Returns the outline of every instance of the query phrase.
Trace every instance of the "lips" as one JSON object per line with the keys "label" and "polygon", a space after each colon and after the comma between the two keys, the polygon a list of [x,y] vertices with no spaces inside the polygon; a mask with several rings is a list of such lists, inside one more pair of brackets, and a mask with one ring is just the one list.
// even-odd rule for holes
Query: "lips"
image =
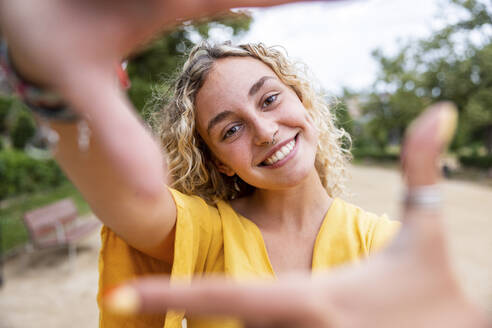
{"label": "lips", "polygon": [[297,140],[297,134],[293,139],[287,140],[281,143],[272,149],[261,163],[260,166],[271,166],[280,161],[286,157],[294,150]]}

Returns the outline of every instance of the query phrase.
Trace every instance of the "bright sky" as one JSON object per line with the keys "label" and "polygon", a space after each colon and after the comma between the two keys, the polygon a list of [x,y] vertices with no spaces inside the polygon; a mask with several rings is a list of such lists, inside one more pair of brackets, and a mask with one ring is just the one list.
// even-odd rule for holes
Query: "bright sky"
{"label": "bright sky", "polygon": [[342,86],[347,86],[353,89],[369,88],[375,77],[377,66],[371,55],[371,51],[376,48],[381,48],[390,53],[397,49],[397,40],[412,37],[426,37],[437,23],[438,0],[362,0],[332,3],[326,2],[295,4],[253,11],[254,21],[249,32],[240,40],[241,42],[260,41],[270,45],[281,45],[286,48],[289,54],[307,63],[326,90],[336,93],[340,91]]}

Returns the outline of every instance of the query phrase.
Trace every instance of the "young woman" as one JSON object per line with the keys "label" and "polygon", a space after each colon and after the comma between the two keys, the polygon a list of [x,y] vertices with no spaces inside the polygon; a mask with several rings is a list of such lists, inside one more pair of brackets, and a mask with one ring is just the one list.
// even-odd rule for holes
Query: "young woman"
{"label": "young woman", "polygon": [[[172,241],[154,251],[151,255],[172,265],[171,279],[221,273],[236,279],[274,276],[295,271],[321,270],[357,260],[377,249],[394,234],[399,224],[365,212],[335,197],[342,187],[347,153],[341,146],[345,131],[335,128],[333,116],[324,100],[303,77],[303,73],[278,50],[260,45],[233,46],[228,44],[212,46],[203,43],[192,50],[168,102],[157,121],[167,157],[172,199],[172,213],[165,213],[172,222],[173,229],[165,238]],[[136,258],[110,229],[104,228],[103,237],[101,284],[103,288],[138,274],[142,270],[152,273],[152,266],[144,255]],[[188,318],[190,326],[215,326],[218,322],[208,323],[202,319]],[[139,240],[131,245],[146,252]],[[168,322],[181,321],[168,314]],[[114,261],[125,261],[123,270]],[[122,270],[128,271],[125,275],[116,275]],[[108,315],[103,312],[103,322]]]}
{"label": "young woman", "polygon": [[[103,246],[100,257],[100,291],[131,278],[152,273],[171,273],[171,279],[188,280],[197,275],[223,274],[239,280],[257,277],[270,279],[283,273],[324,269],[365,257],[386,242],[397,228],[397,224],[365,212],[335,197],[342,188],[346,159],[341,145],[344,133],[336,128],[327,106],[296,67],[274,49],[259,45],[210,47],[203,45],[193,50],[177,82],[173,98],[164,109],[160,133],[165,152],[136,117],[115,80],[114,65],[128,52],[163,25],[173,23],[176,17],[189,17],[230,7],[227,1],[203,2],[190,0],[187,6],[181,1],[120,1],[113,7],[111,2],[55,2],[1,1],[2,28],[9,43],[13,65],[25,78],[59,92],[90,130],[90,145],[80,150],[81,133],[76,125],[51,118],[47,124],[60,136],[54,152],[57,160],[88,201],[94,212],[105,224],[102,233]],[[181,325],[182,314],[120,317],[101,311],[101,326],[177,327]],[[193,317],[188,322],[190,327],[239,326],[238,321]],[[253,5],[256,1],[244,1],[233,5]]]}

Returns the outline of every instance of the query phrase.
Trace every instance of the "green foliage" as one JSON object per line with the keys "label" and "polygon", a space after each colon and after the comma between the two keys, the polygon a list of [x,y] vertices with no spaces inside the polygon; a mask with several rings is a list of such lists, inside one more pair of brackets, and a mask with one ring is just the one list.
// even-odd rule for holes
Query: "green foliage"
{"label": "green foliage", "polygon": [[3,181],[0,185],[0,200],[17,195],[51,188],[59,185],[67,180],[54,160],[38,160],[30,157],[23,152],[12,150],[3,150],[0,154],[0,181]]}
{"label": "green foliage", "polygon": [[12,146],[17,149],[23,149],[31,138],[35,135],[36,129],[36,125],[34,120],[31,114],[26,111],[19,111],[11,131],[10,137],[12,142]]}
{"label": "green foliage", "polygon": [[13,101],[11,97],[5,96],[0,95],[0,134],[6,133],[7,129],[7,121],[8,115],[12,106]]}
{"label": "green foliage", "polygon": [[154,89],[167,82],[184,62],[186,52],[197,42],[208,38],[212,29],[218,28],[227,32],[230,38],[236,36],[249,29],[252,19],[250,15],[244,12],[230,12],[218,17],[192,22],[188,22],[169,33],[156,39],[142,51],[130,59],[127,70],[130,78],[132,86],[129,92],[129,97],[137,110],[142,112],[146,104],[150,101]]}
{"label": "green foliage", "polygon": [[459,156],[459,160],[462,165],[466,166],[479,168],[484,169],[488,169],[492,168],[492,155],[485,156],[471,155],[466,156],[462,155],[463,156]]}
{"label": "green foliage", "polygon": [[[364,128],[367,135],[382,149],[387,145],[400,141],[406,127],[424,108],[432,103],[443,100],[450,100],[457,104],[461,114],[458,133],[451,147],[457,149],[469,144],[479,142],[492,154],[492,35],[490,31],[492,24],[492,8],[483,1],[473,0],[447,0],[443,7],[443,15],[453,10],[461,11],[461,20],[435,31],[431,37],[419,40],[409,40],[395,56],[387,56],[379,50],[373,52],[374,59],[378,62],[380,70],[372,92],[359,95],[364,101],[361,107],[361,114],[368,122]],[[473,43],[469,37],[472,33],[480,42]]]}

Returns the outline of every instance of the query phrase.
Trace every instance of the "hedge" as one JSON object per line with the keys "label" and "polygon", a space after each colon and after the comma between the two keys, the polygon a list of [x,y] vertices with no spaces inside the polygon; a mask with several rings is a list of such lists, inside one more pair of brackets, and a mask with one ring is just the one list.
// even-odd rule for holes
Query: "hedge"
{"label": "hedge", "polygon": [[492,155],[488,155],[482,156],[475,155],[463,156],[463,155],[458,157],[460,162],[463,166],[474,167],[484,169],[488,169],[492,168]]}
{"label": "hedge", "polygon": [[67,180],[55,161],[51,159],[47,160],[39,160],[31,157],[20,151],[12,150],[4,150],[0,152],[0,200],[10,197],[41,190],[43,190],[58,186]]}

